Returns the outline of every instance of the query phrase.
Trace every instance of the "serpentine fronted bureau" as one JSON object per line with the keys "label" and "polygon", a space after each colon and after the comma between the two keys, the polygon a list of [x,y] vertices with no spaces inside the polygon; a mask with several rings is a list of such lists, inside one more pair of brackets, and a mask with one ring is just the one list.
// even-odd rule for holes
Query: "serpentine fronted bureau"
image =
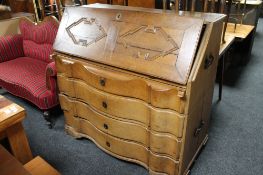
{"label": "serpentine fronted bureau", "polygon": [[179,16],[173,12],[120,6],[97,5],[85,7],[66,8],[62,19],[54,46],[55,53],[53,57],[55,60],[58,73],[58,84],[60,92],[60,102],[65,115],[65,127],[67,132],[75,137],[85,137],[91,140],[104,151],[118,158],[137,163],[148,169],[151,174],[158,174],[181,175],[188,172],[190,166],[201,147],[207,140],[208,128],[221,34],[224,15],[214,14],[190,14],[186,13]]}

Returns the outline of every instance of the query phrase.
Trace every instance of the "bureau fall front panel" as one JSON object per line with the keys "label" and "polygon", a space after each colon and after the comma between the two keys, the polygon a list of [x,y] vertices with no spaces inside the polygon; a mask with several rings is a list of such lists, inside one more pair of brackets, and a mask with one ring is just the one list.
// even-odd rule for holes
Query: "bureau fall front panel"
{"label": "bureau fall front panel", "polygon": [[[66,8],[62,19],[54,45],[55,49],[63,53],[73,55],[104,64],[163,79],[185,85],[187,81],[197,48],[203,26],[203,20],[198,18],[185,17],[181,17],[172,13],[168,13],[164,15],[160,13],[150,13],[142,11],[130,11],[118,6],[118,9],[83,8]],[[159,69],[161,65],[162,69]]]}

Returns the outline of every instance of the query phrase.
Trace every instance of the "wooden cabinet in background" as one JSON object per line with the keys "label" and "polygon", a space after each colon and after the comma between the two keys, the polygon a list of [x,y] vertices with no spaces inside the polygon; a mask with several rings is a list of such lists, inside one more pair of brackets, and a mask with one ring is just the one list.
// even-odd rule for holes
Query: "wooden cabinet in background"
{"label": "wooden cabinet in background", "polygon": [[105,4],[120,5],[126,5],[126,0],[87,0],[88,4],[92,4],[97,3]]}
{"label": "wooden cabinet in background", "polygon": [[35,13],[33,0],[7,0],[8,5],[10,5],[11,10],[13,13],[22,12]]}
{"label": "wooden cabinet in background", "polygon": [[155,8],[155,0],[145,0],[147,1],[143,0],[145,1],[139,0],[128,0],[128,6],[138,7],[151,8]]}
{"label": "wooden cabinet in background", "polygon": [[103,4],[107,4],[108,2],[108,0],[87,0],[87,3],[90,4],[99,3]]}
{"label": "wooden cabinet in background", "polygon": [[194,17],[186,13],[181,16],[171,13],[165,13],[161,10],[143,10],[139,8],[121,6],[93,5],[82,8],[66,8],[62,19],[54,46],[55,53],[53,57],[56,61],[56,65],[58,73],[57,79],[60,92],[59,96],[61,106],[64,111],[66,131],[74,137],[85,137],[90,139],[106,152],[118,158],[137,163],[148,169],[150,173],[155,174],[161,173],[172,175],[181,175],[188,172],[189,168],[203,144],[207,141],[207,136],[219,49],[223,21],[225,16],[218,14],[197,14],[200,18]]}
{"label": "wooden cabinet in background", "polygon": [[147,1],[143,0],[87,0],[88,4],[92,4],[97,3],[106,4],[119,5],[123,5],[127,6],[125,5],[136,7],[153,8],[155,8],[155,3],[156,3],[155,1],[157,0],[145,0]]}

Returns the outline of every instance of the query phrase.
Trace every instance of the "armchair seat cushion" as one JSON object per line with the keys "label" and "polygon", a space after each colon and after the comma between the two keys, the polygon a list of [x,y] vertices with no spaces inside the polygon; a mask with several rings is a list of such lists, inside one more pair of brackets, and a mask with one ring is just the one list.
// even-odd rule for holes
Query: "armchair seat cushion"
{"label": "armchair seat cushion", "polygon": [[54,93],[47,89],[46,82],[46,68],[48,63],[43,61],[32,58],[26,57],[21,57],[16,59],[0,63],[0,87],[6,88],[11,93],[26,99],[32,102],[36,105],[42,110],[49,109],[57,105],[58,101],[56,93]]}

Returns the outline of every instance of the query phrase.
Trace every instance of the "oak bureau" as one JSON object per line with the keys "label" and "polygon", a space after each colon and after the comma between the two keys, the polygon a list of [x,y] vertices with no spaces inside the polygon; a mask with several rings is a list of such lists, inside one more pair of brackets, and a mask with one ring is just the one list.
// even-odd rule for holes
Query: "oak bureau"
{"label": "oak bureau", "polygon": [[214,14],[191,14],[182,12],[180,16],[173,12],[120,6],[96,5],[76,8],[69,7],[65,9],[54,46],[55,53],[53,57],[55,60],[58,73],[59,98],[65,117],[65,128],[68,133],[76,138],[83,137],[90,139],[101,149],[115,157],[140,164],[149,170],[149,174],[161,174],[178,175],[187,174],[194,159],[202,146],[207,140],[207,136],[220,41],[224,15]]}

